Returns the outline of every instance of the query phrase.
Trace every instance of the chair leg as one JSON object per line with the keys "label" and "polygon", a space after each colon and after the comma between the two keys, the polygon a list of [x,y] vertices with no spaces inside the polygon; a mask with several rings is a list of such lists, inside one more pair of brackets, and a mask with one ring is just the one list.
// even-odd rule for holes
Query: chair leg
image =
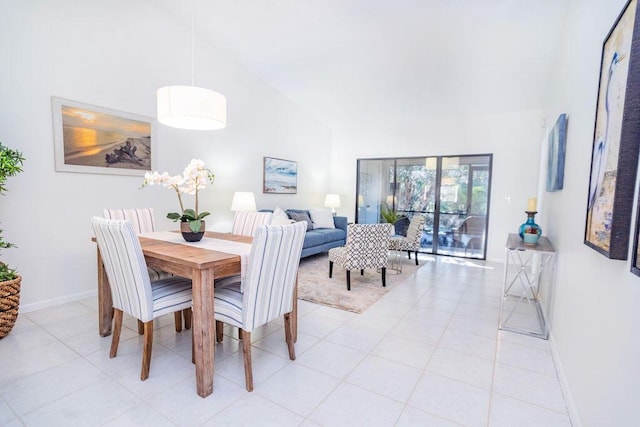
{"label": "chair leg", "polygon": [[223,322],[219,321],[215,321],[216,335],[216,342],[220,343],[221,342],[223,341],[223,326],[224,328]]}
{"label": "chair leg", "polygon": [[359,270],[361,271],[361,276],[365,275],[364,274],[364,269]]}
{"label": "chair leg", "polygon": [[418,251],[415,251],[414,255],[415,257],[415,262],[416,266],[420,265],[418,263]]}
{"label": "chair leg", "polygon": [[333,264],[333,262],[331,261],[329,261],[329,278],[332,278]]}
{"label": "chair leg", "polygon": [[296,360],[295,352],[294,341],[292,333],[292,313],[286,313],[284,316],[285,335],[286,343],[287,343],[290,360]]}
{"label": "chair leg", "polygon": [[174,317],[175,329],[177,333],[181,332],[182,330],[182,315],[181,311],[176,311],[178,312],[174,312]]}
{"label": "chair leg", "polygon": [[347,286],[347,290],[350,291],[350,270],[346,270],[346,276]]}
{"label": "chair leg", "polygon": [[189,308],[188,309],[184,309],[182,312],[184,320],[184,326],[187,330],[191,329],[192,317],[192,310],[193,309]]}
{"label": "chair leg", "polygon": [[139,335],[143,335],[144,333],[144,325],[142,321],[138,320],[137,321],[138,329],[138,333]]}
{"label": "chair leg", "polygon": [[110,352],[110,358],[116,357],[118,346],[122,328],[123,312],[118,309],[114,309],[114,324],[112,340]]}
{"label": "chair leg", "polygon": [[409,251],[407,251],[409,261],[411,258],[411,252]]}
{"label": "chair leg", "polygon": [[150,366],[152,350],[153,338],[153,320],[144,323],[144,340],[142,362],[141,377],[142,382],[147,379],[149,375]]}
{"label": "chair leg", "polygon": [[244,367],[245,371],[245,376],[246,388],[249,392],[253,391],[253,377],[252,372],[251,349],[251,333],[243,330],[241,330],[243,342]]}
{"label": "chair leg", "polygon": [[382,279],[382,283],[383,287],[386,287],[386,267],[382,267],[381,270]]}

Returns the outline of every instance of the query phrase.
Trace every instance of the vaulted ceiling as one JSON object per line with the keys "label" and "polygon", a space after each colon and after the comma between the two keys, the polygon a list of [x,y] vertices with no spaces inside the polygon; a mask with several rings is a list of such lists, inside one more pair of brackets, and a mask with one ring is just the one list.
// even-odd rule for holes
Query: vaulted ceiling
{"label": "vaulted ceiling", "polygon": [[541,107],[562,34],[562,24],[567,12],[568,0],[371,0],[192,0],[192,3],[163,0],[163,6],[174,16],[191,26],[191,10],[196,9],[196,33],[223,50],[236,61],[301,106],[332,126],[344,126],[350,123],[441,115],[518,111]]}

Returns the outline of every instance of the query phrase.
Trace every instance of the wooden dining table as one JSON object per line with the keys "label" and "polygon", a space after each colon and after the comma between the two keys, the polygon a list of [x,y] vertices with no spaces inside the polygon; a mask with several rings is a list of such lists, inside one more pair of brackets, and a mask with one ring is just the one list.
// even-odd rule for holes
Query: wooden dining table
{"label": "wooden dining table", "polygon": [[[214,304],[214,279],[239,274],[241,270],[241,256],[191,245],[175,243],[141,236],[139,238],[147,265],[152,268],[192,279],[193,305],[193,318],[192,322],[194,359],[196,370],[196,379],[197,393],[203,398],[213,393],[214,354],[215,340]],[[112,299],[108,280],[98,248],[98,284],[99,330],[101,337],[111,334],[113,312]],[[252,237],[243,236],[226,233],[206,232],[204,237],[251,244]],[[295,342],[297,336],[297,282],[294,303],[292,334]]]}

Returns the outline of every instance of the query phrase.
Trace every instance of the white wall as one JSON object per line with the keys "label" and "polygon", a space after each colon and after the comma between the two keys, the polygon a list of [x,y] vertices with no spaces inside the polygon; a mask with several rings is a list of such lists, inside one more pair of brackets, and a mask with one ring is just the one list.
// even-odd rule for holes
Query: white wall
{"label": "white wall", "polygon": [[638,405],[640,401],[640,309],[640,278],[629,272],[630,261],[617,261],[608,259],[583,244],[586,208],[602,44],[616,18],[625,5],[626,0],[573,0],[549,95],[549,104],[545,113],[548,124],[553,124],[560,112],[567,112],[569,117],[564,189],[554,193],[546,193],[542,215],[551,218],[547,230],[558,251],[558,264],[555,309],[553,313],[552,333],[567,383],[570,388],[579,417],[585,426],[626,426],[639,425]]}
{"label": "white wall", "polygon": [[[5,145],[22,150],[26,158],[25,171],[8,182],[9,193],[0,201],[0,217],[5,238],[17,244],[20,248],[2,251],[2,259],[23,274],[21,301],[23,311],[37,308],[94,293],[96,286],[95,244],[91,243],[90,216],[99,215],[104,207],[154,207],[159,228],[170,229],[176,225],[163,218],[166,213],[178,209],[177,198],[169,191],[155,187],[139,190],[141,177],[55,172],[54,150],[50,96],[57,96],[126,112],[155,117],[155,90],[167,84],[191,84],[191,29],[168,15],[152,1],[61,1],[31,0],[27,2],[0,0],[0,56],[4,58],[0,72],[0,139]],[[216,47],[197,40],[195,84],[219,91],[228,97],[228,126],[225,130],[192,132],[157,126],[157,169],[179,174],[191,158],[202,158],[216,175],[216,182],[201,195],[201,208],[213,213],[207,220],[208,229],[229,230],[233,218],[229,209],[233,191],[253,191],[256,195],[258,208],[320,207],[329,186],[331,132],[328,128],[219,52]],[[262,195],[262,156],[270,156],[298,161],[298,195]]]}
{"label": "white wall", "polygon": [[390,121],[364,124],[355,128],[334,130],[331,190],[343,196],[343,208],[339,211],[353,219],[355,213],[356,159],[372,157],[390,157],[475,154],[493,154],[492,180],[489,229],[487,247],[487,259],[504,261],[504,246],[508,233],[517,232],[518,228],[526,219],[525,211],[528,197],[535,197],[537,193],[540,150],[543,131],[540,111],[525,111],[509,113],[469,116],[423,117],[403,122]]}

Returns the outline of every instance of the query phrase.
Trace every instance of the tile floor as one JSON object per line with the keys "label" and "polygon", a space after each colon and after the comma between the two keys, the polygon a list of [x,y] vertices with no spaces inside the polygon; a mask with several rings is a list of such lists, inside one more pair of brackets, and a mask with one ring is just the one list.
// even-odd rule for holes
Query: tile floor
{"label": "tile floor", "polygon": [[224,342],[216,346],[214,394],[205,399],[196,396],[190,332],[175,333],[171,315],[156,323],[151,373],[147,382],[139,381],[141,342],[131,318],[126,322],[117,358],[108,359],[109,338],[100,338],[97,332],[96,298],[20,315],[14,330],[0,342],[0,425],[15,426],[97,425],[120,426],[208,425],[285,426],[566,426],[571,425],[547,341],[497,330],[503,267],[497,264],[424,256],[419,270],[368,310],[359,315],[301,301],[296,361],[288,359],[281,320],[253,333],[254,393],[245,392],[241,349],[229,330]]}

